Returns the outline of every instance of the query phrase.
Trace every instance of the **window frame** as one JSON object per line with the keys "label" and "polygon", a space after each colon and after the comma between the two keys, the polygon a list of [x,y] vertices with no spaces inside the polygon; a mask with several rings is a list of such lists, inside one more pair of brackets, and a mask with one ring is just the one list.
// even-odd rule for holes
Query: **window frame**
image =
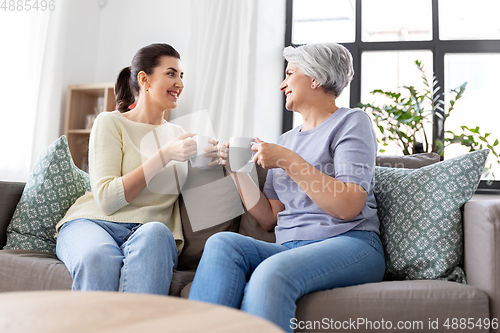
{"label": "window frame", "polygon": [[[428,50],[432,52],[433,56],[433,72],[441,86],[438,95],[442,97],[444,91],[450,90],[444,86],[444,59],[446,54],[461,53],[474,53],[478,54],[491,53],[500,53],[500,39],[476,40],[439,40],[439,9],[438,0],[432,0],[432,40],[426,41],[401,41],[379,42],[362,42],[362,0],[355,0],[355,41],[351,43],[339,43],[347,48],[351,53],[353,57],[353,64],[355,72],[350,88],[350,107],[356,107],[360,101],[361,97],[361,77],[362,73],[361,56],[363,52],[372,51],[396,51],[419,50]],[[286,0],[286,13],[285,46],[297,46],[301,44],[292,44],[293,6],[293,0]],[[475,193],[496,194],[500,194],[500,180],[495,180],[489,185],[487,181],[481,180],[478,189]],[[433,123],[433,140],[436,138],[443,140],[445,130],[443,124],[443,120],[438,116],[434,116]],[[293,128],[293,114],[283,107],[282,130],[283,133]]]}

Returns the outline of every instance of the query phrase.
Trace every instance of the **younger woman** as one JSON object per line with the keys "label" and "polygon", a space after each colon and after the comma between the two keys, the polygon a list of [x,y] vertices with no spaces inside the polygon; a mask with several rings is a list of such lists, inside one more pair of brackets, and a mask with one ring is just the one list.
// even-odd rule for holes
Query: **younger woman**
{"label": "younger woman", "polygon": [[[101,113],[96,119],[90,136],[89,151],[89,171],[92,190],[77,200],[57,226],[58,233],[56,250],[59,258],[63,261],[73,277],[73,290],[96,290],[168,294],[178,254],[182,250],[183,239],[177,198],[187,176],[187,159],[195,154],[196,146],[191,133],[187,133],[180,127],[164,121],[164,111],[174,109],[183,90],[183,72],[179,53],[168,44],[153,44],[142,48],[135,54],[130,67],[126,67],[119,73],[115,87],[117,111]],[[138,94],[137,104],[131,111],[128,107],[135,102]],[[217,147],[209,147],[209,153]]]}

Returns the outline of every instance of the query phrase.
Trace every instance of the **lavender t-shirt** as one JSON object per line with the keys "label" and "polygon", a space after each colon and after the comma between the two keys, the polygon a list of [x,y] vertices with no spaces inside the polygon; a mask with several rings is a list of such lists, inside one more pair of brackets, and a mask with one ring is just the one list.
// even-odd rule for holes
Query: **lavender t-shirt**
{"label": "lavender t-shirt", "polygon": [[[346,183],[354,183],[360,185],[367,191],[368,195],[366,202],[359,215],[348,221],[335,218],[327,213],[311,200],[299,186],[280,168],[269,170],[263,192],[268,199],[279,199],[286,208],[278,214],[278,221],[275,230],[277,243],[281,244],[293,240],[314,240],[323,239],[338,235],[350,230],[362,230],[379,232],[379,221],[377,216],[376,203],[373,193],[374,179],[374,169],[377,149],[377,145],[371,119],[365,112],[359,109],[340,108],[318,126],[308,131],[300,131],[301,125],[285,133],[279,138],[277,143],[297,153],[310,164],[326,174]],[[333,191],[332,185],[315,183],[309,186],[314,186],[313,190],[324,191],[329,188]]]}

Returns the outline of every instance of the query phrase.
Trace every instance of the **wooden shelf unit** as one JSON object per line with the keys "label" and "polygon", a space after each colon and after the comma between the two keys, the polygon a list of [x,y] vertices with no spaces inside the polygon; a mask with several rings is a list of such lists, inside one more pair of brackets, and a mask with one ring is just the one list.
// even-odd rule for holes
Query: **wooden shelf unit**
{"label": "wooden shelf unit", "polygon": [[65,116],[64,134],[66,135],[73,160],[76,166],[85,171],[88,171],[88,146],[92,119],[99,113],[105,111],[112,111],[116,109],[114,90],[114,83],[95,83],[97,84],[74,85],[68,86]]}

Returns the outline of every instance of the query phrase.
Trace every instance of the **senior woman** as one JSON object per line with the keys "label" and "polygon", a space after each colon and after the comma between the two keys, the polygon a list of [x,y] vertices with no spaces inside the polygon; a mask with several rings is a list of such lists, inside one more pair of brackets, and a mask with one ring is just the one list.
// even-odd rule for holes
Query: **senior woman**
{"label": "senior woman", "polygon": [[269,170],[263,192],[259,190],[248,174],[232,173],[228,160],[228,144],[220,150],[221,160],[239,187],[241,198],[250,213],[265,230],[275,229],[276,244],[261,241],[235,233],[218,233],[208,239],[190,293],[190,298],[233,307],[270,320],[287,331],[292,331],[297,300],[305,294],[317,291],[379,281],[383,278],[385,266],[384,254],[379,235],[379,224],[373,192],[374,180],[374,169],[377,146],[371,120],[363,110],[337,107],[335,101],[353,77],[352,57],[348,50],[337,44],[310,44],[296,48],[288,47],[284,49],[284,56],[287,61],[286,76],[280,87],[286,97],[286,109],[302,114],[303,124],[282,135],[276,145],[258,140],[252,147],[255,162]]}

